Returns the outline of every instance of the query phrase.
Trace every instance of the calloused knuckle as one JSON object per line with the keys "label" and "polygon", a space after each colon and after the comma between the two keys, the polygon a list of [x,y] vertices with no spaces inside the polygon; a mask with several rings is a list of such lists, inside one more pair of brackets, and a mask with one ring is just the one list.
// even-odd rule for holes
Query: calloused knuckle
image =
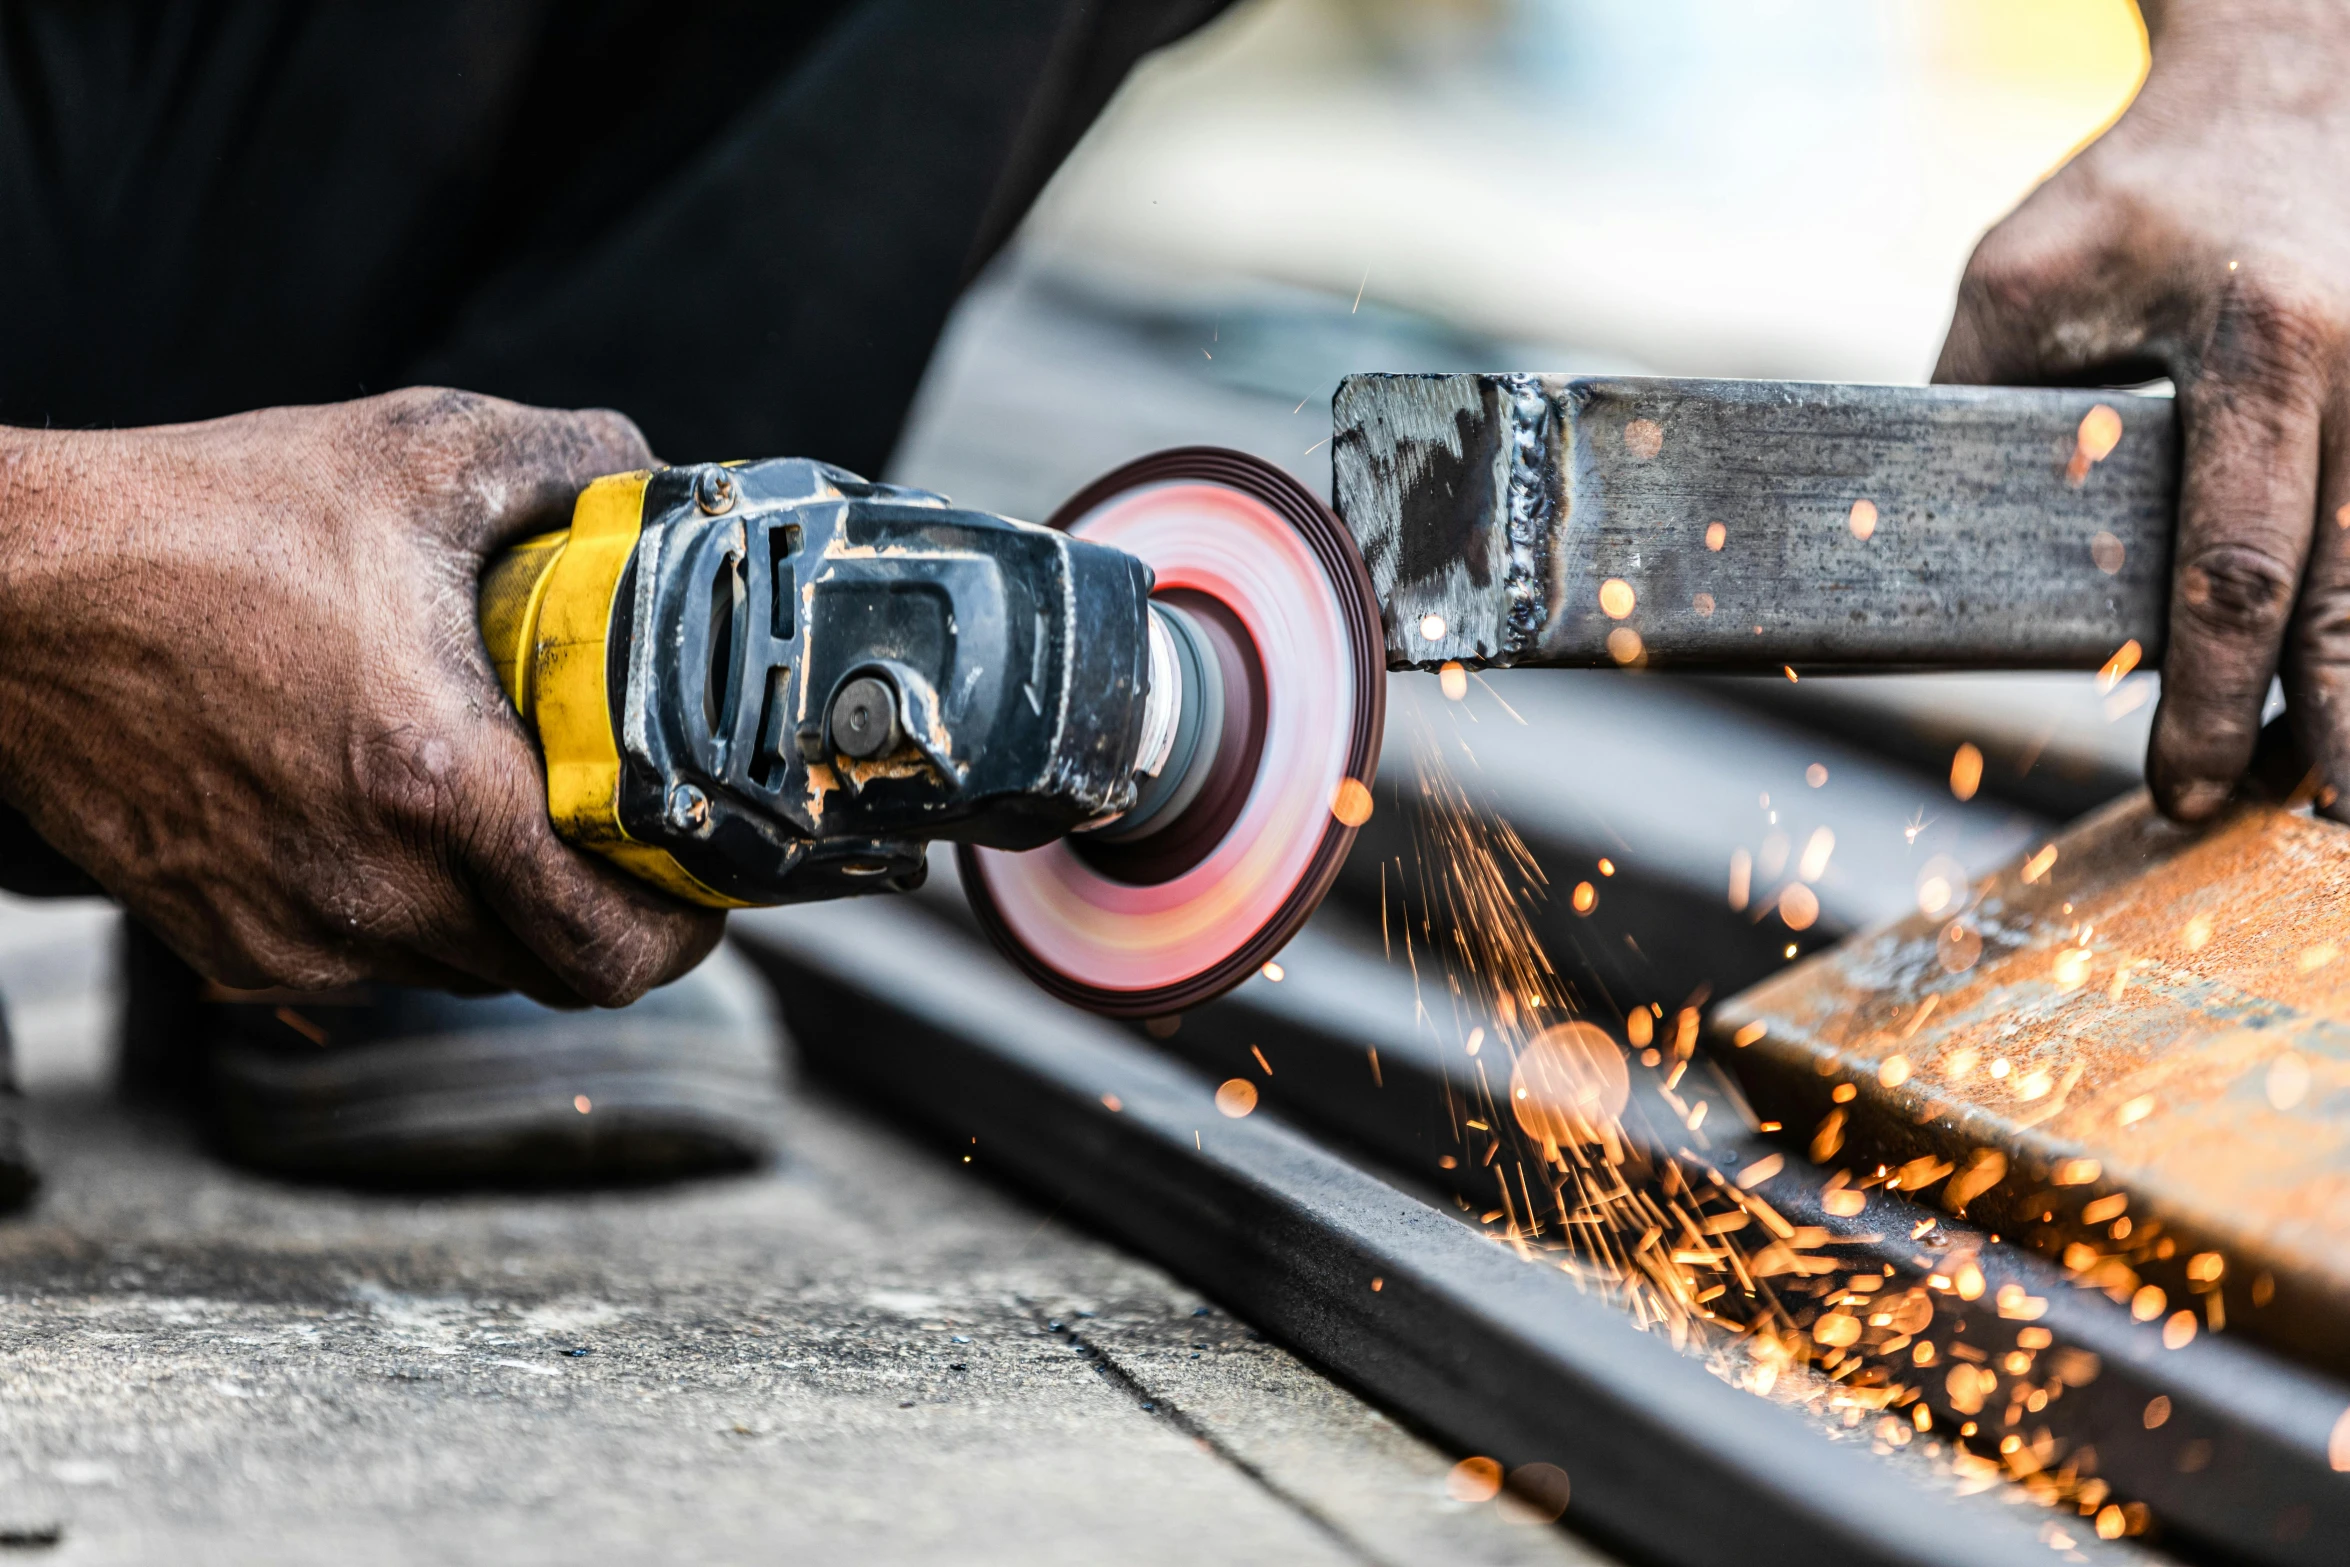
{"label": "calloused knuckle", "polygon": [[2318,384],[2344,336],[2346,324],[2342,308],[2329,295],[2263,269],[2262,275],[2233,284],[2221,294],[2198,369],[2225,385],[2242,385],[2278,395],[2295,386]]}
{"label": "calloused knuckle", "polygon": [[443,852],[460,827],[465,793],[460,747],[448,738],[423,724],[402,723],[359,736],[351,744],[346,764],[356,806],[369,826],[408,848]]}
{"label": "calloused knuckle", "polygon": [[580,411],[576,416],[580,422],[590,466],[605,466],[616,462],[626,466],[613,471],[645,465],[651,457],[649,442],[635,421],[617,410],[598,408]]}
{"label": "calloused knuckle", "polygon": [[2350,665],[2350,584],[2313,587],[2304,592],[2296,613],[2296,641],[2302,663],[2320,670],[2340,670]]}
{"label": "calloused knuckle", "polygon": [[2254,546],[2226,543],[2201,551],[2179,568],[2174,590],[2187,618],[2197,628],[2233,640],[2263,640],[2280,636],[2292,607],[2297,575],[2292,565]]}

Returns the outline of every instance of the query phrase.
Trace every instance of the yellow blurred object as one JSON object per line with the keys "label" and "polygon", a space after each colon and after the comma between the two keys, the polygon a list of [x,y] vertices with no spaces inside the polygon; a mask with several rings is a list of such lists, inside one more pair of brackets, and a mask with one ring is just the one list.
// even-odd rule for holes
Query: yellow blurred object
{"label": "yellow blurred object", "polygon": [[1931,31],[1937,64],[1955,73],[1974,76],[1996,86],[2067,100],[2096,116],[2096,127],[2073,150],[2100,135],[2129,105],[2143,81],[2150,61],[2147,33],[2135,0],[1944,0],[1936,9]]}

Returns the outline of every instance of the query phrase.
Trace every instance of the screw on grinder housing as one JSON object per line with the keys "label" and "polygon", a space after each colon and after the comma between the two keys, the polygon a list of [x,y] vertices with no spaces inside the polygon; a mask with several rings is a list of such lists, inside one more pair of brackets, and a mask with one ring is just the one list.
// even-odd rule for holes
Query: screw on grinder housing
{"label": "screw on grinder housing", "polygon": [[[961,867],[978,916],[996,942],[1057,994],[1104,1012],[1161,1012],[1228,987],[1271,955],[1321,900],[1360,816],[1330,803],[1375,767],[1380,707],[1378,621],[1367,575],[1335,518],[1284,474],[1233,453],[1163,455],[1280,497],[1278,507],[1191,482],[1192,551],[1225,552],[1281,585],[1222,590],[1180,570],[1160,597],[1149,549],[1011,521],[801,459],[667,469],[601,478],[579,496],[570,530],[523,541],[491,563],[482,583],[481,624],[499,679],[543,751],[551,817],[562,836],[681,898],[727,908],[918,887],[934,839],[990,856]],[[1117,923],[1117,940],[1169,949],[1142,977],[1033,922],[1034,893],[1073,879],[1081,903],[1106,886],[1160,901],[1142,920]],[[1002,875],[999,860],[1043,872],[1042,884]],[[1285,715],[1307,742],[1273,740]],[[1292,599],[1316,610],[1290,626]]]}

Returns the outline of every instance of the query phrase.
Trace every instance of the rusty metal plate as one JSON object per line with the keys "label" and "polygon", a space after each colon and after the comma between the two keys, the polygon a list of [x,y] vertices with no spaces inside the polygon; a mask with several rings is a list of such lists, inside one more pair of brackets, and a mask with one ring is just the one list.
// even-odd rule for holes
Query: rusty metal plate
{"label": "rusty metal plate", "polygon": [[2200,832],[2165,823],[2141,792],[2088,819],[1973,890],[1962,913],[1915,917],[1853,939],[1723,1004],[1712,1029],[1762,1113],[1809,1137],[1813,1159],[1858,1186],[1890,1186],[1976,1220],[2062,1261],[2076,1285],[2112,1294],[2170,1345],[2216,1330],[2247,1332],[2336,1372],[2350,1369],[2350,973],[2350,830],[2274,804],[2247,804]]}

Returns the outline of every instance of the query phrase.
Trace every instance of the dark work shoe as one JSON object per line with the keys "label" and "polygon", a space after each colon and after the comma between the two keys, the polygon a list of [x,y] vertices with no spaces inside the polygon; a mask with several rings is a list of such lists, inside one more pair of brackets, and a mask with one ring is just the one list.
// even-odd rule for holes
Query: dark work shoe
{"label": "dark work shoe", "polygon": [[629,1184],[748,1168],[771,1158],[782,1099],[784,1040],[763,986],[741,958],[723,946],[695,972],[622,1010],[566,1012],[513,996],[466,998],[388,985],[315,995],[226,991],[203,983],[148,932],[126,925],[126,996],[119,1087],[126,1098],[193,1110],[210,1141],[232,1160],[281,1174],[362,1185],[407,1187]]}

